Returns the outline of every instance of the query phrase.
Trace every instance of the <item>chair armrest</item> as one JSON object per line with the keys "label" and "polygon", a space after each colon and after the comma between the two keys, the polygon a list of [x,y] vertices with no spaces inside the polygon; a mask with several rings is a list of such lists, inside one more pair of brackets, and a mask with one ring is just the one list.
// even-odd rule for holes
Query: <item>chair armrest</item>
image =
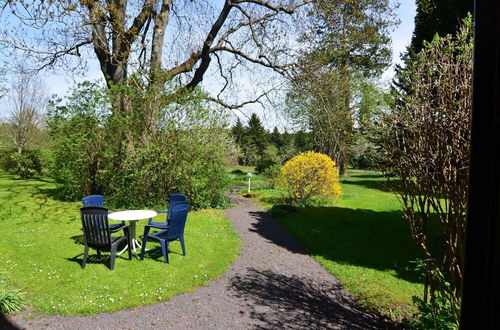
{"label": "chair armrest", "polygon": [[148,224],[144,226],[147,227],[160,229],[164,229],[168,228],[167,224],[165,223],[148,223]]}
{"label": "chair armrest", "polygon": [[[153,219],[154,218],[149,218],[148,221],[148,225],[150,225],[154,224]],[[168,211],[155,211],[159,214],[164,214],[168,213]]]}
{"label": "chair armrest", "polygon": [[[115,229],[110,229],[111,234],[112,233],[115,233],[120,231],[126,228],[128,229],[129,227],[129,225],[125,225],[125,224]],[[123,221],[122,223],[124,223]]]}

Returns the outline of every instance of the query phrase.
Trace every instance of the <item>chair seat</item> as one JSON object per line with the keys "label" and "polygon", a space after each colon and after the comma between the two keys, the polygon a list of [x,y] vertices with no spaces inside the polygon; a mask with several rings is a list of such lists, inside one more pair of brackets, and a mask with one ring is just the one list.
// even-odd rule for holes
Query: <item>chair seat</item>
{"label": "chair seat", "polygon": [[166,229],[162,230],[159,231],[152,234],[149,234],[148,237],[151,238],[158,240],[162,240],[171,241],[177,240],[180,236],[174,237],[168,237],[169,232],[168,227]]}
{"label": "chair seat", "polygon": [[[124,240],[128,239],[124,236],[110,236],[111,244],[111,245],[116,244],[123,240]],[[109,248],[109,244],[107,245],[93,244],[89,244],[90,247],[102,249],[105,248]]]}

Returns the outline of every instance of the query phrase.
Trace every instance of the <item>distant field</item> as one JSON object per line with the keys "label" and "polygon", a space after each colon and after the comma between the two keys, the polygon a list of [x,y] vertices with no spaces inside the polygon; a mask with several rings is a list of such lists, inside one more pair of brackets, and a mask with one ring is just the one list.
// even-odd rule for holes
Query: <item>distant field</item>
{"label": "distant field", "polygon": [[232,186],[237,185],[248,185],[247,173],[252,173],[251,184],[263,183],[264,179],[261,174],[256,173],[254,166],[243,166],[237,165],[228,167],[227,171],[226,171],[230,179],[230,183]]}

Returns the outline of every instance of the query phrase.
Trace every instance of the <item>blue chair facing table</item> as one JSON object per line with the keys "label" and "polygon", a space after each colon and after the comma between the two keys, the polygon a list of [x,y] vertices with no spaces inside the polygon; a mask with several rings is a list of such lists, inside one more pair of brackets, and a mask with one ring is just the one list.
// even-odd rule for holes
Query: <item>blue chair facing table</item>
{"label": "blue chair facing table", "polygon": [[[160,243],[165,263],[169,263],[168,254],[168,247],[171,242],[179,240],[181,245],[182,251],[184,256],[186,256],[184,238],[184,230],[189,208],[189,204],[185,201],[176,203],[169,207],[166,224],[162,224],[161,228],[149,224],[145,226],[144,234],[140,259],[144,260],[144,254],[148,240],[154,239]],[[151,228],[156,228],[161,230],[151,234],[150,233]]]}

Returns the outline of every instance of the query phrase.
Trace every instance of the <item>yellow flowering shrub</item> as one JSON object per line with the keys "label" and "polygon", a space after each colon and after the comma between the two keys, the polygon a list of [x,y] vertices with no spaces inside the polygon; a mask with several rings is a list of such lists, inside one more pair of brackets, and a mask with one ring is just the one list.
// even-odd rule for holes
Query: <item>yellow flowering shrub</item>
{"label": "yellow flowering shrub", "polygon": [[327,201],[333,201],[334,198],[341,195],[342,191],[339,182],[339,173],[334,161],[331,158],[324,154],[309,151],[297,155],[283,165],[277,184],[277,188],[287,191],[292,203],[303,203],[316,196],[322,198]]}

